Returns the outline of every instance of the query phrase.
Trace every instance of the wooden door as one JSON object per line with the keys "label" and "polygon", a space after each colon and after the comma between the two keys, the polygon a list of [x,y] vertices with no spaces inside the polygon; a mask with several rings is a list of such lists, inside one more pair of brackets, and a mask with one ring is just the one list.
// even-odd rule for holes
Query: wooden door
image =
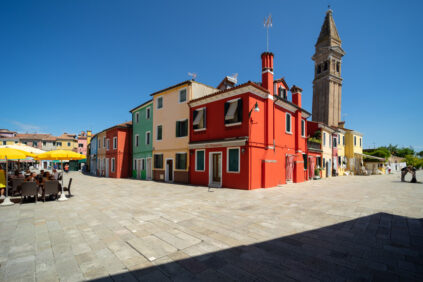
{"label": "wooden door", "polygon": [[173,181],[173,161],[172,159],[168,159],[167,161],[166,159],[166,165],[167,177],[167,181]]}
{"label": "wooden door", "polygon": [[221,179],[221,154],[217,153],[218,154],[213,154],[213,161],[212,167],[213,165],[212,181],[215,182],[220,183]]}

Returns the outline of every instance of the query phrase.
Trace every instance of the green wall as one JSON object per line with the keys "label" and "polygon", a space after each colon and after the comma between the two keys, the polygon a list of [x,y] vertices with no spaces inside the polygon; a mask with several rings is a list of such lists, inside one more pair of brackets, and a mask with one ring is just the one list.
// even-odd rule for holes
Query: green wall
{"label": "green wall", "polygon": [[[152,101],[147,103],[132,111],[133,133],[132,140],[133,148],[132,153],[133,151],[132,165],[133,169],[132,173],[132,177],[136,179],[137,173],[134,165],[135,159],[152,157],[153,139],[153,105]],[[146,134],[147,131],[150,131],[150,144],[148,145],[145,144]],[[146,179],[146,172],[144,169],[141,173],[141,179]],[[146,114],[147,108],[150,108],[150,115],[149,119],[146,118]],[[137,148],[135,137],[138,133],[139,137],[139,143]],[[136,116],[137,112],[139,115],[139,120],[137,123]]]}

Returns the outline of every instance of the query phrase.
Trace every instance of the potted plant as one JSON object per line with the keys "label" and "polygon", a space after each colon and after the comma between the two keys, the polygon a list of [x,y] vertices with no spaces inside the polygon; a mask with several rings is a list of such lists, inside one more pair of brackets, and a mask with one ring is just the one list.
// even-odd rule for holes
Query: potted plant
{"label": "potted plant", "polygon": [[320,171],[323,170],[319,167],[321,166],[317,166],[314,170],[314,175],[313,179],[317,180],[321,178],[320,175]]}

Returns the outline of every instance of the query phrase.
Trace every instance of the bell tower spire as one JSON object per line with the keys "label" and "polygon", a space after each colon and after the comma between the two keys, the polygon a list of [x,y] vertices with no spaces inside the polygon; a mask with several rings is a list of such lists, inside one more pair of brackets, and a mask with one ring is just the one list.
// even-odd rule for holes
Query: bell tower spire
{"label": "bell tower spire", "polygon": [[319,36],[315,45],[315,53],[312,58],[315,63],[315,74],[313,82],[313,95],[312,120],[322,122],[331,126],[337,126],[341,120],[341,102],[342,84],[341,69],[342,57],[346,54],[341,47],[342,42],[338,33],[333,17],[333,11],[329,8],[326,14]]}

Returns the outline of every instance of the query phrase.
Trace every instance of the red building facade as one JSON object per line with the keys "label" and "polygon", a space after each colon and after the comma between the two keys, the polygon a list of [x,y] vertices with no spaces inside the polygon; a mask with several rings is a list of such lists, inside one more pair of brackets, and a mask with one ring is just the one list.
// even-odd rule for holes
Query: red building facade
{"label": "red building facade", "polygon": [[106,151],[105,168],[106,172],[104,176],[114,178],[124,178],[131,177],[132,153],[132,147],[131,143],[132,137],[132,122],[127,122],[110,128],[106,130]]}
{"label": "red building facade", "polygon": [[292,101],[288,101],[288,86],[283,79],[273,80],[273,53],[266,52],[261,55],[262,63],[262,83],[248,82],[235,87],[223,90],[190,102],[190,170],[190,184],[217,187],[223,187],[245,189],[267,188],[290,182],[302,182],[308,179],[306,120],[311,114],[301,108],[301,89],[295,86],[291,87]]}

